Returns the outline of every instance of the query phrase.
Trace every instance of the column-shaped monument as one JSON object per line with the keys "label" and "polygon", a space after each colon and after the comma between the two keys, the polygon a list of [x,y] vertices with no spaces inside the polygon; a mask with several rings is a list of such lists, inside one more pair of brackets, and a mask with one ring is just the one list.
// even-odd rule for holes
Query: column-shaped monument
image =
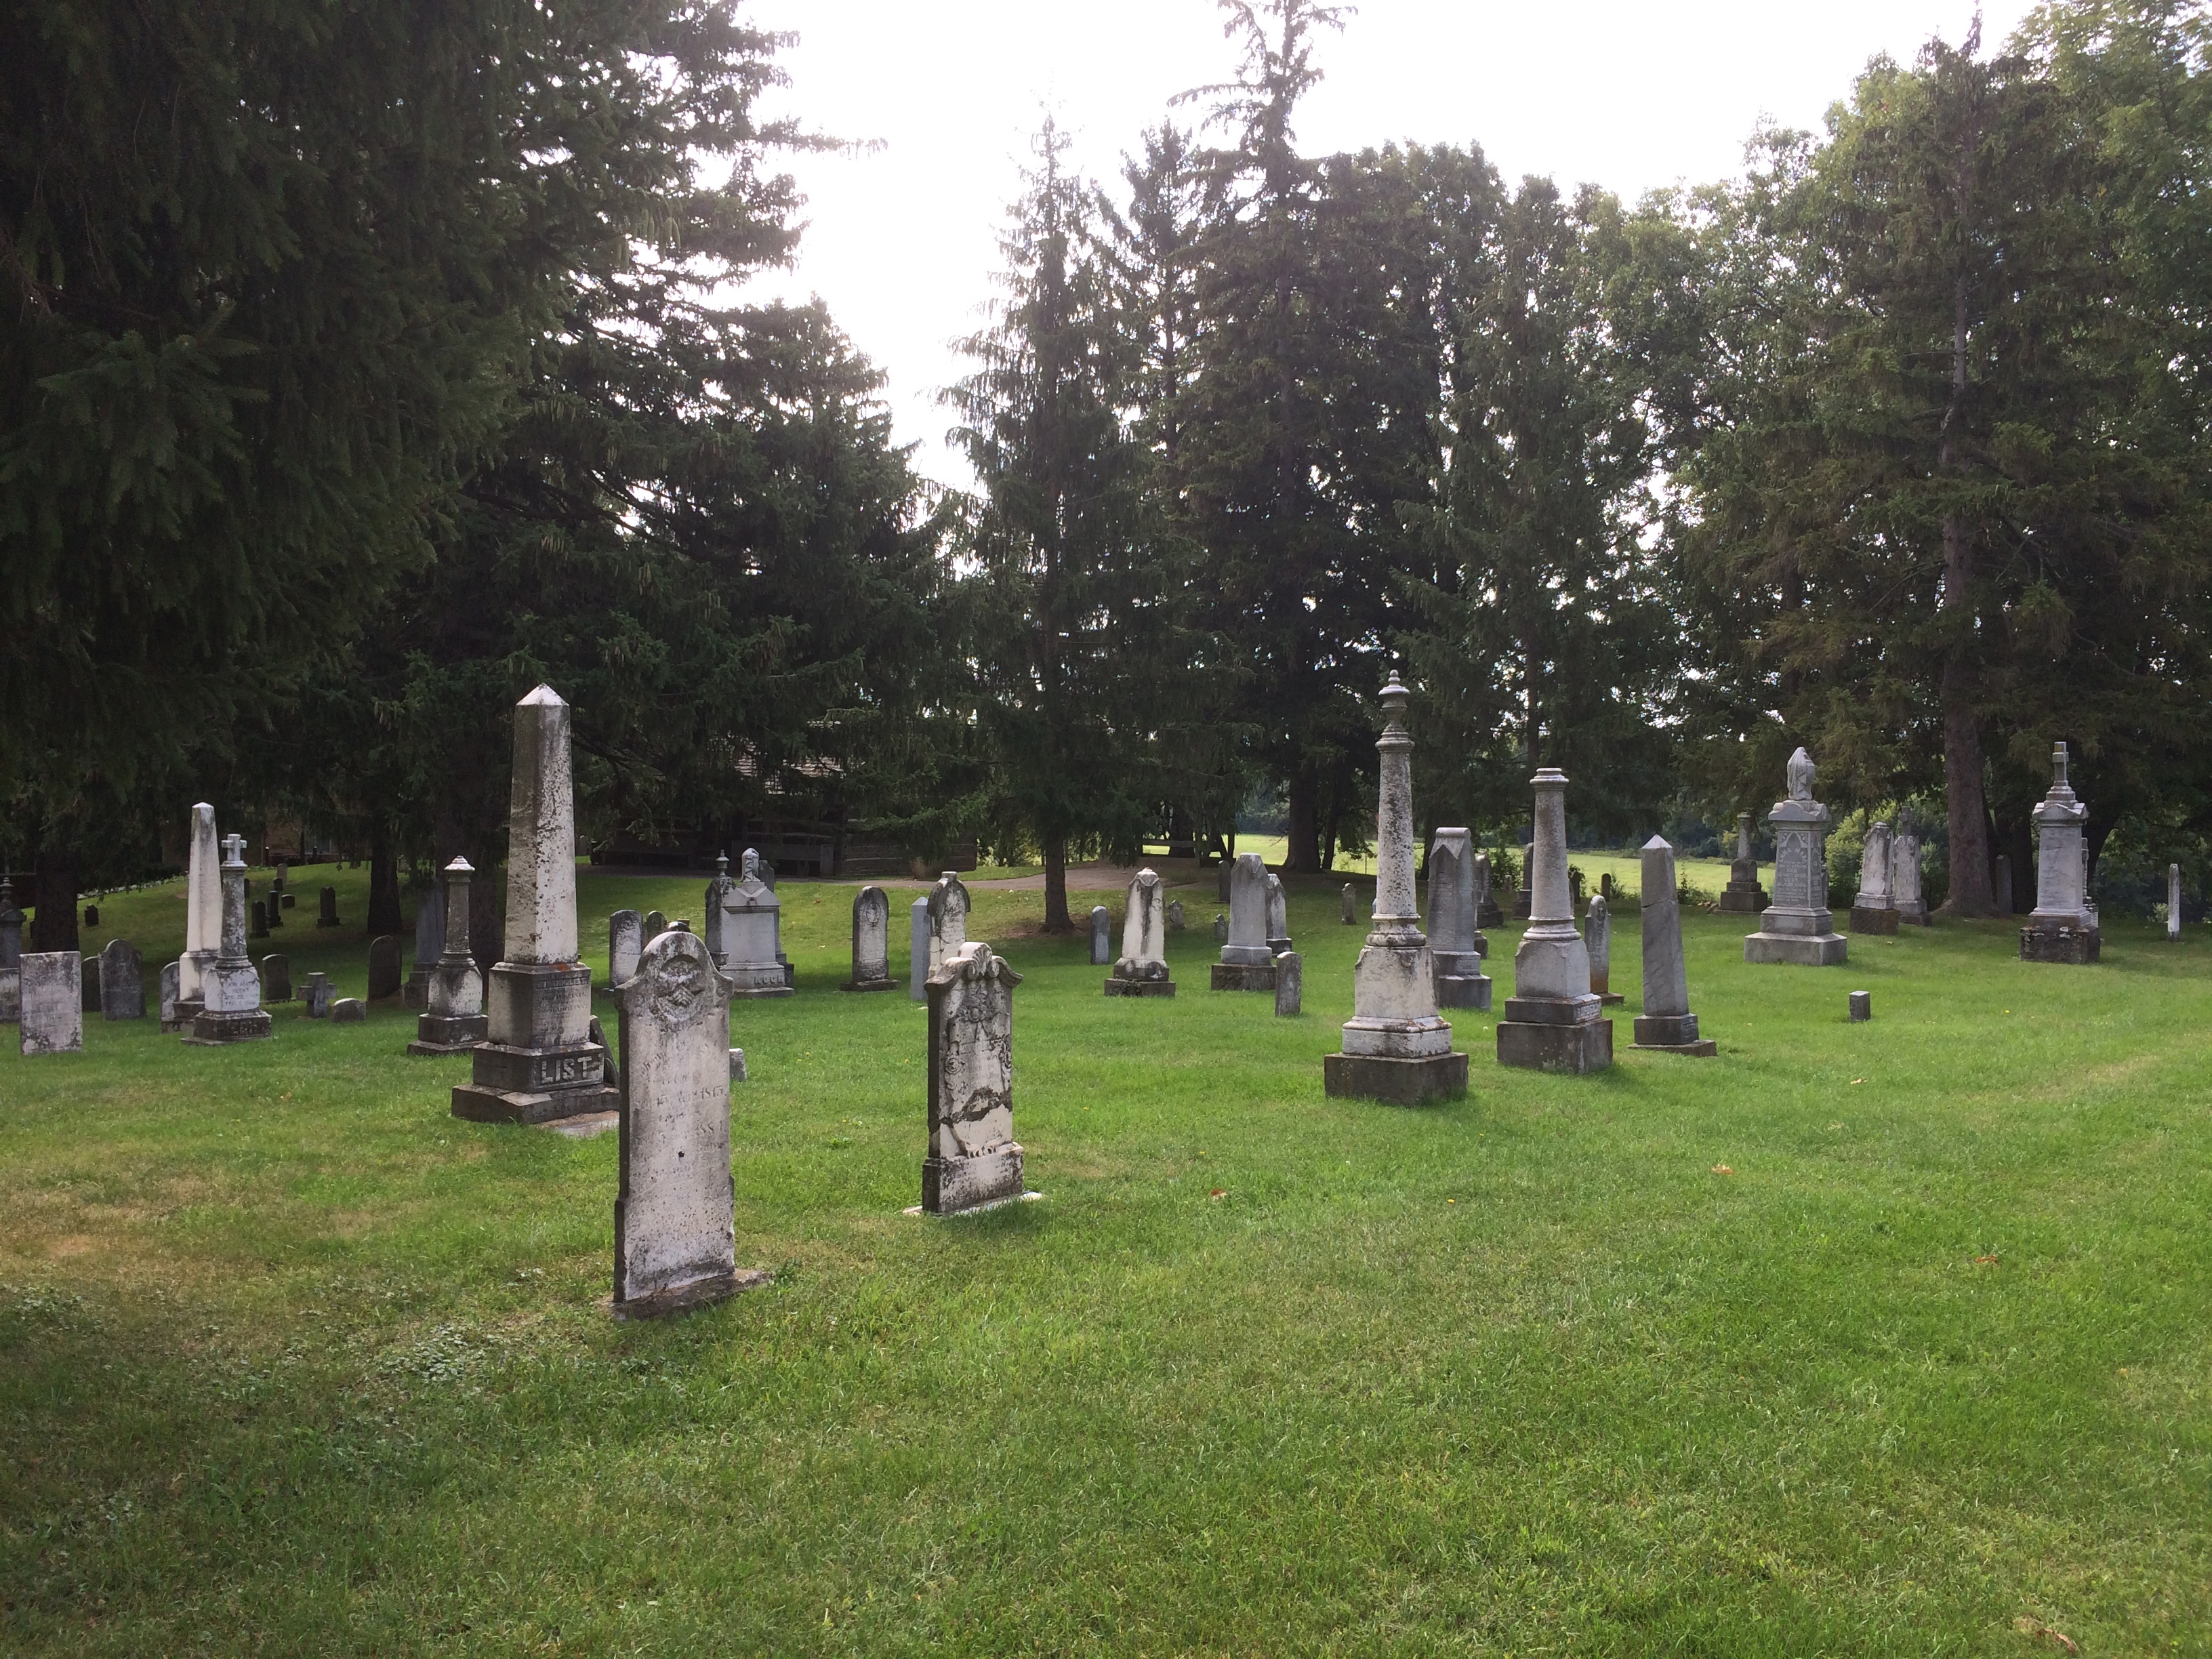
{"label": "column-shaped monument", "polygon": [[1355,1016],[1343,1026],[1344,1052],[1324,1056],[1324,1085],[1328,1096],[1370,1098],[1410,1104],[1465,1093],[1468,1057],[1451,1049],[1451,1026],[1438,1014],[1433,956],[1419,925],[1410,757],[1413,744],[1402,720],[1410,694],[1395,671],[1380,694],[1385,724],[1377,744],[1381,757],[1376,841],[1377,873],[1371,930],[1354,968]]}
{"label": "column-shaped monument", "polygon": [[1850,931],[1854,934],[1893,935],[1898,931],[1899,916],[1891,890],[1892,833],[1887,822],[1877,820],[1869,828],[1863,855],[1859,887],[1850,913]]}
{"label": "column-shaped monument", "polygon": [[234,835],[224,839],[224,860],[220,867],[222,908],[220,941],[214,962],[204,971],[202,981],[203,1004],[183,1042],[204,1045],[266,1039],[270,1034],[274,1020],[261,1006],[259,975],[248,956],[245,885],[244,836]]}
{"label": "column-shaped monument", "polygon": [[1848,940],[1833,932],[1832,914],[1828,908],[1825,840],[1832,820],[1827,808],[1812,797],[1816,769],[1805,749],[1798,748],[1787,765],[1787,799],[1777,804],[1769,816],[1776,838],[1775,902],[1762,914],[1760,931],[1746,937],[1743,953],[1747,963],[1787,963],[1811,965],[1837,965],[1847,961]]}
{"label": "column-shaped monument", "polygon": [[417,1038],[407,1047],[410,1054],[451,1054],[471,1051],[488,1036],[488,1021],[483,1011],[483,981],[471,951],[470,891],[474,868],[459,855],[446,868],[433,894],[443,905],[444,917],[436,931],[441,947],[423,985],[424,1011],[418,1018]]}
{"label": "column-shaped monument", "polygon": [[179,996],[174,1023],[178,1029],[187,1029],[204,1005],[204,978],[219,952],[222,921],[222,882],[214,806],[205,802],[192,806],[187,871],[185,949],[179,963]]}
{"label": "column-shaped monument", "polygon": [[1273,988],[1273,955],[1267,944],[1268,872],[1259,854],[1238,854],[1231,870],[1229,933],[1219,960],[1212,969],[1211,988],[1217,990],[1269,992]]}
{"label": "column-shaped monument", "polygon": [[1529,848],[1531,909],[1529,923],[1516,950],[1515,993],[1505,1003],[1505,1018],[1496,1026],[1498,1063],[1521,1067],[1584,1073],[1608,1067],[1613,1061],[1613,1023],[1602,1017],[1602,999],[1593,992],[1587,945],[1574,920],[1569,882],[1564,797],[1569,780],[1559,769],[1545,767],[1534,776],[1535,837]]}
{"label": "column-shaped monument", "polygon": [[2086,805],[2080,801],[2069,781],[2069,748],[2061,741],[2052,750],[2054,783],[2033,815],[2038,834],[2037,905],[2021,932],[2021,960],[2081,964],[2097,962],[2100,955],[2100,929],[2086,891]]}
{"label": "column-shaped monument", "polygon": [[1752,836],[1752,814],[1747,811],[1738,814],[1735,851],[1729,880],[1721,897],[1718,908],[1724,913],[1759,914],[1767,907],[1768,896],[1758,880],[1758,861],[1753,852]]}
{"label": "column-shaped monument", "polygon": [[1475,924],[1478,913],[1477,864],[1468,829],[1447,827],[1437,830],[1429,858],[1429,931],[1438,1008],[1466,1008],[1486,1011],[1492,1006],[1492,982],[1482,971],[1486,944]]}
{"label": "column-shaped monument", "polygon": [[1644,1012],[1633,1021],[1635,1049],[1710,1057],[1717,1051],[1714,1041],[1699,1037],[1698,1018],[1689,1009],[1674,848],[1656,835],[1641,848],[1643,903],[1641,912]]}
{"label": "column-shaped monument", "polygon": [[1172,997],[1176,993],[1164,956],[1165,922],[1164,884],[1150,867],[1140,869],[1127,891],[1122,954],[1115,962],[1103,988],[1106,996]]}
{"label": "column-shaped monument", "polygon": [[613,1109],[616,1093],[605,1082],[605,1049],[591,1039],[591,975],[580,954],[575,892],[574,799],[568,706],[548,686],[540,685],[520,701],[515,708],[503,958],[489,970],[486,1039],[473,1049],[472,1082],[453,1090],[453,1115],[474,1121],[539,1123]]}

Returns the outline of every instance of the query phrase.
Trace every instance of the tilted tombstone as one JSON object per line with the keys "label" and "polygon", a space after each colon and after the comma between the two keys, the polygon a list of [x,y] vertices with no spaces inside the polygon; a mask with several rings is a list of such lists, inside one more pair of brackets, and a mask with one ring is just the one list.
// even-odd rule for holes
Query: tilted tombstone
{"label": "tilted tombstone", "polygon": [[1602,892],[1591,899],[1585,913],[1584,929],[1585,946],[1590,959],[1589,990],[1599,997],[1602,1006],[1618,1005],[1625,1000],[1621,994],[1611,992],[1609,981],[1612,929],[1611,906]]}
{"label": "tilted tombstone", "polygon": [[216,959],[204,975],[203,1006],[182,1042],[204,1046],[266,1039],[270,1036],[274,1020],[261,1003],[259,975],[246,950],[244,837],[234,834],[224,839],[225,857],[222,867],[222,922]]}
{"label": "tilted tombstone", "polygon": [[729,983],[700,937],[672,929],[647,944],[635,974],[616,988],[621,1058],[617,1195],[615,1206],[614,1313],[625,1318],[656,1316],[721,1300],[738,1288],[734,1249],[734,1200],[731,1160]]}
{"label": "tilted tombstone", "polygon": [[727,951],[725,936],[725,905],[729,893],[735,884],[728,875],[728,858],[726,854],[717,854],[716,875],[708,881],[704,896],[704,941],[709,954],[719,967],[726,964]]}
{"label": "tilted tombstone", "polygon": [[1768,908],[1768,895],[1757,878],[1759,866],[1753,846],[1753,814],[1746,811],[1738,815],[1735,856],[1732,861],[1730,878],[1722,896],[1718,908],[1724,913],[1758,914]]}
{"label": "tilted tombstone", "polygon": [[325,972],[311,971],[306,978],[302,998],[306,1016],[311,1019],[323,1019],[330,1017],[333,999],[333,988]]}
{"label": "tilted tombstone", "polygon": [[1122,951],[1104,983],[1104,994],[1110,996],[1142,997],[1172,997],[1176,993],[1164,955],[1165,925],[1163,883],[1156,872],[1143,867],[1132,880],[1127,894]]}
{"label": "tilted tombstone", "polygon": [[1890,886],[1892,842],[1891,828],[1886,821],[1876,821],[1869,827],[1862,858],[1860,884],[1850,910],[1850,928],[1852,933],[1886,935],[1896,933],[1899,920]]}
{"label": "tilted tombstone", "polygon": [[1451,1026],[1438,1014],[1434,962],[1419,917],[1411,757],[1413,744],[1403,722],[1411,694],[1394,671],[1378,696],[1385,722],[1376,746],[1380,756],[1376,842],[1377,869],[1372,927],[1354,969],[1354,1017],[1343,1026],[1343,1052],[1323,1056],[1326,1094],[1410,1104],[1465,1093],[1468,1058],[1451,1049]]}
{"label": "tilted tombstone", "polygon": [[427,1006],[427,987],[445,945],[447,903],[443,877],[436,876],[418,899],[415,918],[415,952],[404,993],[404,1006],[420,1011]]}
{"label": "tilted tombstone", "polygon": [[400,963],[400,942],[397,935],[380,935],[371,941],[368,952],[368,1000],[372,1002],[385,1000],[399,995],[403,986]]}
{"label": "tilted tombstone", "polygon": [[1273,953],[1268,947],[1268,872],[1258,854],[1246,853],[1237,856],[1231,876],[1228,935],[1218,962],[1212,966],[1211,981],[1213,990],[1268,992],[1273,988]]}
{"label": "tilted tombstone", "polygon": [[762,878],[757,854],[750,848],[743,854],[742,876],[724,900],[723,938],[726,953],[725,967],[734,996],[750,999],[775,998],[793,994],[781,957],[780,940],[780,899]]}
{"label": "tilted tombstone", "polygon": [[2183,888],[2180,866],[2178,863],[2170,863],[2168,873],[2166,916],[2166,935],[2169,942],[2178,942],[2181,933],[2183,902]]}
{"label": "tilted tombstone", "polygon": [[2037,904],[2021,932],[2020,960],[2086,965],[2100,960],[2100,927],[2086,888],[2086,822],[2089,811],[2069,784],[2068,745],[2057,743],[2051,752],[2055,781],[2033,815],[2038,833]]}
{"label": "tilted tombstone", "polygon": [[180,964],[173,961],[163,965],[160,971],[158,996],[161,1028],[165,1033],[179,1030],[178,1006]]}
{"label": "tilted tombstone", "polygon": [[471,1051],[489,1035],[482,977],[471,950],[470,898],[474,868],[458,855],[442,872],[440,890],[447,914],[440,932],[441,949],[425,989],[424,1010],[418,1018],[417,1035],[407,1048],[410,1054],[440,1054]]}
{"label": "tilted tombstone", "polygon": [[841,989],[858,993],[888,991],[896,988],[890,970],[888,951],[889,905],[887,895],[880,886],[867,884],[854,895],[852,918],[852,977]]}
{"label": "tilted tombstone", "polygon": [[261,977],[264,1004],[292,1001],[294,995],[289,957],[272,953],[260,958],[257,966]]}
{"label": "tilted tombstone", "polygon": [[931,939],[928,895],[915,897],[909,908],[910,957],[909,966],[910,1000],[917,1003],[927,1000],[927,981],[930,968]]}
{"label": "tilted tombstone", "polygon": [[338,913],[337,890],[334,886],[325,885],[320,889],[319,902],[319,913],[315,925],[317,928],[336,928],[342,925]]}
{"label": "tilted tombstone", "polygon": [[11,879],[0,876],[0,1023],[14,1023],[20,1018],[21,943],[25,916],[14,902]]}
{"label": "tilted tombstone", "polygon": [[130,941],[118,939],[109,941],[100,954],[98,963],[100,1012],[105,1020],[143,1019],[146,1015],[143,955]]}
{"label": "tilted tombstone", "polygon": [[1437,830],[1429,857],[1428,898],[1429,905],[1428,935],[1435,972],[1435,989],[1439,1008],[1465,1008],[1486,1011],[1492,1007],[1492,981],[1482,972],[1483,957],[1478,950],[1476,866],[1470,832],[1463,827],[1446,827]]}
{"label": "tilted tombstone", "polygon": [[1613,1063],[1613,1022],[1602,1017],[1603,1000],[1593,989],[1587,942],[1574,921],[1569,878],[1564,796],[1570,780],[1557,768],[1542,768],[1531,779],[1535,795],[1535,837],[1529,848],[1530,922],[1516,947],[1515,988],[1496,1032],[1498,1061],[1505,1066],[1584,1074],[1607,1067]]}
{"label": "tilted tombstone", "polygon": [[1699,1038],[1698,1018],[1689,1010],[1674,848],[1656,835],[1642,849],[1643,905],[1641,914],[1644,1012],[1634,1020],[1635,1048],[1709,1057],[1717,1052],[1713,1040]]}
{"label": "tilted tombstone", "polygon": [[1270,959],[1292,948],[1292,941],[1288,931],[1286,896],[1279,875],[1270,872],[1267,878],[1267,930]]}
{"label": "tilted tombstone", "polygon": [[1848,961],[1848,941],[1834,932],[1828,906],[1825,841],[1832,820],[1827,808],[1812,797],[1816,769],[1805,749],[1798,748],[1787,765],[1787,798],[1775,805],[1769,816],[1776,842],[1773,902],[1760,915],[1760,931],[1745,937],[1744,958],[1747,963],[1832,966]]}
{"label": "tilted tombstone", "polygon": [[611,913],[609,922],[610,946],[610,986],[620,985],[635,973],[645,943],[643,917],[636,910],[625,908]]}
{"label": "tilted tombstone", "polygon": [[1278,956],[1275,963],[1274,1012],[1279,1018],[1297,1017],[1302,1011],[1302,956],[1295,951],[1286,951]]}
{"label": "tilted tombstone", "polygon": [[82,1051],[82,963],[79,951],[24,953],[20,961],[20,1052],[27,1056]]}
{"label": "tilted tombstone", "polygon": [[1910,807],[1900,808],[1899,822],[1890,846],[1890,887],[1893,903],[1903,925],[1927,927],[1932,924],[1923,896],[1920,838],[1912,828]]}
{"label": "tilted tombstone", "polygon": [[476,1121],[545,1123],[611,1109],[615,1094],[605,1081],[605,1048],[590,1040],[591,975],[580,958],[576,907],[575,842],[570,709],[550,687],[541,685],[520,701],[514,712],[507,872],[507,907],[501,960],[491,968],[486,994],[487,1036],[471,1050],[471,1079],[453,1090],[453,1115]]}
{"label": "tilted tombstone", "polygon": [[1022,979],[982,941],[964,944],[951,953],[927,981],[929,1011],[928,1154],[922,1165],[922,1210],[944,1216],[1019,1198],[1024,1194],[1023,1147],[1014,1139],[1012,1044],[1012,994]]}
{"label": "tilted tombstone", "polygon": [[1090,919],[1091,963],[1095,966],[1109,964],[1113,960],[1110,915],[1106,906],[1099,905],[1092,908]]}

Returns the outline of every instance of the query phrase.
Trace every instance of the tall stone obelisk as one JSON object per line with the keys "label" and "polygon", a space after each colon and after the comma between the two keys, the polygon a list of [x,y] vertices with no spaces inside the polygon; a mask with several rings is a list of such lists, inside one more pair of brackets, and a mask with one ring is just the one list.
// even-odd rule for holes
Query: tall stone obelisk
{"label": "tall stone obelisk", "polygon": [[1381,755],[1376,845],[1377,872],[1372,927],[1354,969],[1355,1014],[1343,1027],[1344,1052],[1324,1056],[1324,1086],[1328,1096],[1364,1097],[1410,1104],[1465,1093],[1468,1057],[1451,1050],[1451,1027],[1438,1013],[1432,952],[1419,925],[1410,758],[1413,744],[1402,720],[1411,695],[1394,671],[1380,695],[1386,724],[1376,745]]}
{"label": "tall stone obelisk", "polygon": [[204,1006],[204,979],[217,960],[221,942],[223,908],[221,863],[214,806],[205,802],[193,805],[188,852],[185,949],[179,961],[178,1002],[174,1026],[186,1029]]}
{"label": "tall stone obelisk", "polygon": [[489,972],[486,1039],[472,1049],[473,1081],[453,1090],[453,1115],[474,1121],[539,1123],[614,1109],[617,1093],[605,1081],[605,1049],[591,1040],[591,979],[579,952],[574,864],[575,842],[568,706],[549,687],[541,685],[515,707],[506,918],[502,958]]}
{"label": "tall stone obelisk", "polygon": [[1613,1022],[1601,1018],[1602,1000],[1592,991],[1588,946],[1574,920],[1570,890],[1564,799],[1569,779],[1557,768],[1543,768],[1534,776],[1535,836],[1529,849],[1531,919],[1515,954],[1515,994],[1505,1001],[1505,1018],[1496,1026],[1497,1057],[1502,1065],[1581,1073],[1603,1069],[1613,1063]]}

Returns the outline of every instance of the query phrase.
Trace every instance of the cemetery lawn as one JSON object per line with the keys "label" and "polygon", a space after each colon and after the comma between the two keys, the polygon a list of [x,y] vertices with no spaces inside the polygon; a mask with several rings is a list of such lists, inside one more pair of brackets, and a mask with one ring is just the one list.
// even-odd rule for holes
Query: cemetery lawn
{"label": "cemetery lawn", "polygon": [[[1211,879],[1171,946],[1176,1000],[1108,1000],[1081,942],[1036,937],[1039,893],[979,892],[973,926],[1016,965],[1017,1126],[1041,1200],[951,1222],[918,1218],[924,1016],[899,994],[842,996],[850,887],[784,884],[799,996],[736,1011],[752,1079],[734,1091],[738,1260],[776,1278],[718,1309],[641,1326],[606,1317],[617,1145],[453,1121],[447,1097],[467,1061],[405,1058],[412,1018],[393,1006],[345,1028],[277,1012],[275,1042],[213,1051],[94,1018],[83,1056],[0,1063],[0,1652],[37,1654],[2038,1655],[2212,1653],[2212,937],[2175,945],[2116,918],[2098,968],[2020,964],[2009,927],[1955,924],[1854,945],[1848,969],[1745,967],[1742,917],[1689,917],[1691,989],[1717,1060],[1627,1054],[1638,977],[1635,914],[1616,921],[1617,1067],[1581,1080],[1500,1070],[1487,1015],[1454,1017],[1474,1068],[1466,1101],[1418,1111],[1322,1097],[1359,940],[1322,882],[1293,896],[1308,1012],[1278,1021],[1267,997],[1209,993]],[[696,915],[701,883],[583,877],[595,963],[617,904]],[[92,943],[129,932],[155,968],[182,929],[168,889],[114,899]],[[358,994],[366,957],[357,933],[314,934],[310,870],[283,941]],[[904,973],[906,889],[892,889],[894,969]],[[361,915],[366,872],[341,872],[343,915]],[[1491,933],[1502,1006],[1514,934]],[[1872,990],[1875,1022],[1845,1022],[1850,989]]]}

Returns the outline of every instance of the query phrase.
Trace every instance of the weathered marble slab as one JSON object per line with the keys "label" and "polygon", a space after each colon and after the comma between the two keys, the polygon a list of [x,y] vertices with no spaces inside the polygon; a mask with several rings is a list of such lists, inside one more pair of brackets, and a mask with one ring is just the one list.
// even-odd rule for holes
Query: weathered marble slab
{"label": "weathered marble slab", "polygon": [[83,1022],[81,954],[77,951],[27,952],[20,958],[20,1051],[27,1056],[82,1052]]}
{"label": "weathered marble slab", "polygon": [[143,1019],[146,1015],[146,998],[143,982],[143,965],[141,952],[129,940],[112,939],[100,951],[98,965],[100,1012],[106,1020]]}
{"label": "weathered marble slab", "polygon": [[879,885],[864,885],[854,897],[852,921],[852,978],[841,988],[852,992],[886,991],[896,988],[890,971],[888,951],[889,904],[886,894]]}
{"label": "weathered marble slab", "polygon": [[1122,951],[1103,988],[1107,995],[1151,997],[1174,996],[1175,989],[1164,956],[1165,923],[1164,883],[1155,872],[1147,867],[1139,870],[1127,889]]}
{"label": "weathered marble slab", "polygon": [[[626,981],[635,971],[645,943],[644,918],[636,910],[625,908],[611,913],[610,919],[610,987],[617,987]],[[714,925],[718,933],[720,926],[719,917]]]}
{"label": "weathered marble slab", "polygon": [[1023,1196],[1023,1148],[1013,1138],[1012,1029],[1012,992],[1022,978],[980,941],[962,945],[929,980],[928,1153],[922,1168],[922,1209],[929,1214],[951,1214]]}

